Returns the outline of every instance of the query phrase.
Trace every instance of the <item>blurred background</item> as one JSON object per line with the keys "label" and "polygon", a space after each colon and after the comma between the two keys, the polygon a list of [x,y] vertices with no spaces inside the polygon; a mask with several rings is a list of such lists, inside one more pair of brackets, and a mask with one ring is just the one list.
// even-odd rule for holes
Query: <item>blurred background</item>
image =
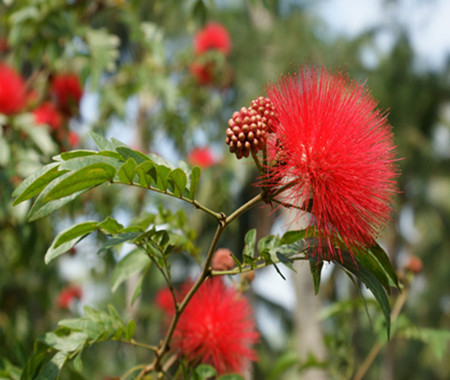
{"label": "blurred background", "polygon": [[[178,283],[195,274],[216,225],[186,206],[151,194],[114,187],[103,187],[90,192],[49,217],[30,223],[25,220],[30,203],[12,207],[12,191],[21,181],[61,151],[77,148],[96,149],[87,133],[91,131],[117,139],[145,153],[154,152],[175,164],[180,160],[203,167],[199,198],[212,209],[230,212],[257,192],[253,184],[257,175],[249,159],[236,160],[224,142],[227,123],[233,112],[265,93],[265,85],[282,74],[296,71],[302,65],[320,65],[348,72],[352,78],[365,83],[383,110],[388,110],[399,152],[401,173],[395,214],[380,238],[400,276],[411,286],[390,342],[385,343],[381,314],[366,291],[368,319],[359,292],[343,272],[327,266],[319,294],[315,297],[310,274],[298,267],[298,274],[281,267],[285,281],[271,268],[257,273],[249,292],[262,338],[257,348],[259,359],[252,371],[254,379],[351,379],[376,342],[382,342],[382,349],[363,379],[448,379],[450,375],[449,351],[450,331],[450,265],[445,264],[450,252],[450,2],[444,0],[277,0],[187,0],[92,0],[0,0],[0,62],[14,68],[25,81],[27,96],[21,109],[0,118],[0,378],[18,379],[37,336],[55,327],[59,319],[81,315],[83,304],[103,308],[110,302],[128,318],[135,318],[140,341],[158,342],[162,315],[155,305],[155,295],[165,282],[152,267],[142,281],[139,267],[130,269],[125,278],[117,268],[133,247],[97,254],[103,236],[91,235],[50,265],[44,264],[44,255],[56,233],[76,222],[89,219],[100,220],[111,214],[124,225],[143,212],[154,213],[160,223],[176,223],[194,242],[172,262],[173,277]],[[114,342],[92,347],[83,357],[83,377],[69,366],[62,377],[69,379],[97,379],[117,377],[134,363],[146,360],[140,353]],[[246,231],[257,227],[259,236],[283,231],[283,215],[266,208],[257,208],[231,226],[219,244],[240,256]],[[75,74],[83,92],[69,110],[61,110],[59,122],[39,118],[37,110],[44,102],[56,99],[55,77]],[[214,49],[199,53],[195,46],[196,35],[211,21],[223,25],[231,39],[230,51]],[[133,303],[136,287],[142,292]],[[394,292],[391,298],[393,305],[399,295]]]}

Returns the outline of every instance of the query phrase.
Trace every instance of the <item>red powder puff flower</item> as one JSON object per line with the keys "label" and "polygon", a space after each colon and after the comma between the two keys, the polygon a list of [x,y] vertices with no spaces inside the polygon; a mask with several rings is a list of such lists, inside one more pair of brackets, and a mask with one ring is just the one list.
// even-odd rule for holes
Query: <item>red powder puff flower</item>
{"label": "red powder puff flower", "polygon": [[217,162],[215,158],[213,153],[209,147],[203,147],[201,148],[194,148],[189,154],[187,158],[187,161],[192,165],[196,165],[202,168],[207,168],[212,166],[216,164]]}
{"label": "red powder puff flower", "polygon": [[0,113],[7,115],[11,115],[20,111],[23,109],[26,103],[26,88],[25,83],[21,76],[12,68],[6,64],[0,63]]}
{"label": "red powder puff flower", "polygon": [[80,300],[82,296],[82,291],[80,287],[76,286],[69,286],[63,289],[62,289],[57,299],[57,304],[59,308],[64,309],[69,309],[72,303],[76,300]]}
{"label": "red powder puff flower", "polygon": [[62,117],[54,105],[50,102],[44,102],[37,108],[33,112],[35,119],[36,124],[46,124],[50,126],[52,130],[57,131],[61,127],[62,121]]}
{"label": "red powder puff flower", "polygon": [[378,231],[390,217],[392,196],[396,191],[395,179],[397,172],[393,136],[385,114],[377,110],[377,102],[363,85],[350,80],[342,73],[332,74],[323,69],[305,68],[297,75],[283,77],[277,84],[270,84],[267,88],[268,95],[274,106],[279,122],[274,138],[268,142],[268,150],[276,163],[271,169],[271,179],[280,186],[290,184],[284,194],[286,201],[299,206],[312,202],[310,209],[312,215],[309,220],[309,228],[327,243],[321,243],[316,253],[323,259],[334,259],[342,253],[332,246],[336,238],[342,239],[350,253],[355,253],[359,248],[373,244]]}
{"label": "red powder puff flower", "polygon": [[195,34],[194,41],[194,50],[196,54],[202,54],[209,50],[217,50],[221,52],[226,55],[230,54],[231,48],[231,40],[228,32],[225,27],[218,23],[211,22],[206,25],[205,28],[199,31]]}
{"label": "red powder puff flower", "polygon": [[78,109],[81,97],[82,97],[82,87],[79,80],[77,76],[73,74],[59,74],[54,77],[51,84],[51,93],[54,98],[57,105],[61,111],[69,115],[71,115]]}
{"label": "red powder puff flower", "polygon": [[[256,332],[250,304],[244,296],[236,292],[233,288],[225,286],[221,278],[216,277],[205,282],[194,295],[180,317],[173,336],[172,347],[189,360],[194,363],[200,362],[214,366],[219,374],[234,372],[242,373],[246,365],[250,360],[255,361],[257,358],[252,346],[258,339],[260,335]],[[183,293],[187,292],[186,288]]]}

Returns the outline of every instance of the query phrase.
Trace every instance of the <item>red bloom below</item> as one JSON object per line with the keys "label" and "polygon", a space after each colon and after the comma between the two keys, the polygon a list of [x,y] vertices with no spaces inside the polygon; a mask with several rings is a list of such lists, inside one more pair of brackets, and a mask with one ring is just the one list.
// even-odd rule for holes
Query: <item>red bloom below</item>
{"label": "red bloom below", "polygon": [[26,103],[26,88],[25,83],[21,76],[12,68],[5,64],[0,63],[0,113],[11,115],[20,112],[24,107]]}
{"label": "red bloom below", "polygon": [[81,299],[82,295],[82,291],[80,287],[76,286],[71,286],[64,288],[60,293],[57,300],[58,307],[62,309],[69,309],[71,304],[77,299]]}
{"label": "red bloom below", "polygon": [[181,315],[173,336],[172,347],[194,363],[203,363],[213,365],[220,374],[232,372],[242,372],[249,361],[256,360],[256,355],[251,346],[260,338],[255,329],[255,324],[252,318],[250,305],[244,296],[238,293],[232,288],[226,287],[221,278],[217,277],[206,281],[195,294]]}
{"label": "red bloom below", "polygon": [[187,161],[192,165],[196,165],[202,168],[207,168],[212,166],[216,164],[217,162],[213,154],[213,153],[209,147],[204,147],[200,148],[196,148],[192,150],[189,154],[187,158]]}
{"label": "red bloom below", "polygon": [[205,28],[197,32],[194,38],[194,49],[196,54],[202,54],[209,50],[217,50],[221,52],[226,55],[230,54],[231,48],[231,41],[230,37],[226,28],[220,24],[211,22],[206,25]]}
{"label": "red bloom below", "polygon": [[62,117],[54,105],[50,102],[44,102],[37,108],[33,112],[37,124],[46,124],[50,126],[52,130],[57,131],[61,127],[62,121]]}
{"label": "red bloom below", "polygon": [[377,103],[362,85],[349,80],[342,72],[334,75],[324,70],[305,68],[297,75],[283,77],[278,84],[270,84],[267,89],[268,95],[274,106],[279,122],[274,139],[270,140],[269,151],[276,163],[271,167],[272,181],[280,186],[291,184],[284,193],[286,201],[299,206],[312,201],[309,228],[328,243],[320,245],[317,253],[324,259],[333,259],[341,253],[332,246],[336,238],[341,238],[350,252],[354,253],[361,247],[373,244],[378,231],[390,217],[392,196],[396,191],[395,178],[397,174],[395,151],[391,129],[384,114],[376,109]]}
{"label": "red bloom below", "polygon": [[61,111],[70,115],[77,111],[79,106],[80,100],[82,96],[82,87],[79,80],[77,76],[73,74],[61,74],[55,76],[51,84],[51,92],[54,98],[56,103]]}

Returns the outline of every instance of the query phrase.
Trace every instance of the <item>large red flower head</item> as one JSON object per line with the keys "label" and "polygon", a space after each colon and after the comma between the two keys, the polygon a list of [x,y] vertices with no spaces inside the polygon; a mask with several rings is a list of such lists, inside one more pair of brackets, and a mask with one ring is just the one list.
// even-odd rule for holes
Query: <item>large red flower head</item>
{"label": "large red flower head", "polygon": [[202,54],[209,50],[216,50],[221,52],[226,55],[230,54],[231,48],[231,40],[228,32],[225,27],[218,23],[211,22],[206,25],[205,28],[199,31],[195,34],[194,41],[194,50],[196,54]]}
{"label": "large red flower head", "polygon": [[54,77],[51,84],[51,93],[56,103],[61,111],[69,115],[71,115],[78,109],[81,97],[83,92],[81,84],[78,78],[75,74],[59,74]]}
{"label": "large red flower head", "polygon": [[6,64],[0,63],[0,113],[11,115],[21,111],[24,107],[26,103],[26,88],[25,83],[21,76],[12,68]]}
{"label": "large red flower head", "polygon": [[[194,363],[200,362],[214,366],[219,374],[234,372],[242,373],[249,361],[256,360],[256,355],[252,347],[260,336],[256,331],[250,305],[245,297],[233,288],[226,286],[221,278],[217,277],[206,281],[194,295],[180,317],[173,336],[172,347],[189,360]],[[188,293],[186,289],[181,293]]]}
{"label": "large red flower head", "polygon": [[62,123],[62,116],[56,108],[51,102],[43,102],[40,106],[36,108],[33,112],[35,119],[36,124],[46,124],[50,126],[52,130],[57,131],[61,127]]}
{"label": "large red flower head", "polygon": [[373,244],[378,231],[390,217],[392,196],[396,191],[395,178],[397,174],[393,136],[385,114],[376,109],[377,103],[364,86],[351,80],[342,73],[331,74],[324,69],[304,68],[298,75],[284,76],[278,83],[267,86],[267,93],[274,106],[279,122],[273,139],[269,139],[268,149],[275,164],[271,167],[272,181],[280,186],[290,184],[284,193],[285,201],[300,206],[310,203],[309,228],[327,242],[320,245],[317,254],[322,258],[331,260],[342,253],[333,247],[336,238],[342,239],[350,253],[355,253],[359,248]]}

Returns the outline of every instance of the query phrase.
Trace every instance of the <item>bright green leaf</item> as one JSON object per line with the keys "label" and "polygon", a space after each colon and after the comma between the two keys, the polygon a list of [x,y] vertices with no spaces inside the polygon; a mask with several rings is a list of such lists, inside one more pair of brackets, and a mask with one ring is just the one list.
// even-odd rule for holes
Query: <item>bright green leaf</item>
{"label": "bright green leaf", "polygon": [[20,203],[35,196],[41,192],[48,184],[56,178],[67,172],[65,171],[59,171],[59,163],[53,163],[43,167],[39,170],[28,177],[16,188],[12,195],[17,197],[13,204],[15,205]]}
{"label": "bright green leaf", "polygon": [[94,221],[86,221],[88,222],[83,222],[70,227],[60,232],[56,238],[52,245],[53,248],[57,248],[62,244],[67,242],[84,236],[97,229],[98,222]]}
{"label": "bright green leaf", "polygon": [[192,201],[194,199],[199,185],[201,173],[201,169],[197,166],[196,166],[192,168],[190,175],[190,182],[189,197]]}
{"label": "bright green leaf", "polygon": [[126,161],[119,169],[117,173],[118,176],[120,181],[125,184],[129,184],[133,183],[133,180],[136,173],[135,171],[136,165],[136,161],[132,158],[130,158],[126,160]]}
{"label": "bright green leaf", "polygon": [[171,171],[168,176],[168,181],[172,180],[174,184],[174,186],[173,193],[180,198],[183,193],[187,183],[187,179],[186,175],[183,171],[182,169],[178,168]]}
{"label": "bright green leaf", "polygon": [[71,195],[76,192],[88,189],[95,186],[110,180],[114,177],[116,170],[113,166],[102,163],[97,163],[85,167],[77,171],[65,178],[48,192],[43,199],[44,203]]}

